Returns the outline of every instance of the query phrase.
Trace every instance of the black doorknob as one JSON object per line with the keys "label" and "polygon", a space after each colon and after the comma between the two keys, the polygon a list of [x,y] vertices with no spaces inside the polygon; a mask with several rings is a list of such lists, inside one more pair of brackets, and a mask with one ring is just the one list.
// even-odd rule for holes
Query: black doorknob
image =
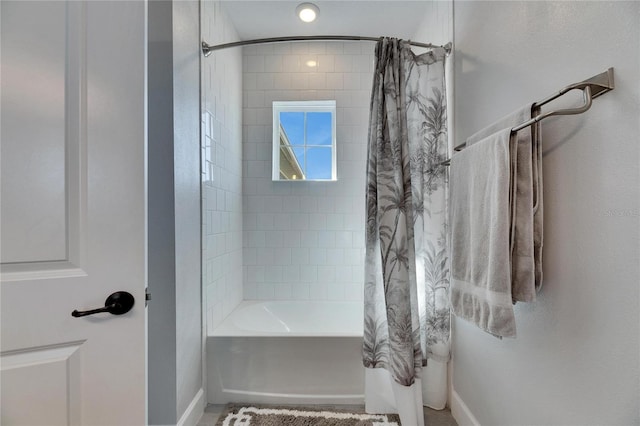
{"label": "black doorknob", "polygon": [[127,313],[134,305],[135,300],[132,294],[124,291],[120,291],[112,294],[106,299],[104,307],[92,310],[82,311],[75,310],[70,314],[74,317],[79,317],[106,312],[116,315],[121,315]]}

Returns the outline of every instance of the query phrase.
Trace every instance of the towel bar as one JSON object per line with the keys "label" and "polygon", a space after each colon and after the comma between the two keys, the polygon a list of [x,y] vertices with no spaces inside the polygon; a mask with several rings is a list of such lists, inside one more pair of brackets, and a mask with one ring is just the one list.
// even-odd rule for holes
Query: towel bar
{"label": "towel bar", "polygon": [[[582,106],[575,108],[569,108],[557,110],[553,110],[535,117],[511,129],[512,132],[516,132],[551,116],[566,115],[574,115],[586,112],[591,106],[593,99],[605,93],[614,89],[614,77],[613,66],[609,69],[584,81],[572,84],[565,87],[556,93],[544,99],[533,104],[533,108],[540,107],[556,99],[570,91],[575,90],[582,90],[585,97],[585,102]],[[466,143],[462,143],[454,148],[454,151],[459,151],[465,147]],[[451,159],[439,163],[439,166],[449,166]]]}

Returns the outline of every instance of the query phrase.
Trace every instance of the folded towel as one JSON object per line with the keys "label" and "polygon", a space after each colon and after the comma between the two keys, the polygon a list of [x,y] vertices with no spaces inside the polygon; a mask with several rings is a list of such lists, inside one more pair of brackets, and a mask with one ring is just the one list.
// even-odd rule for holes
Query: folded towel
{"label": "folded towel", "polygon": [[512,300],[510,255],[511,237],[511,198],[515,190],[513,174],[517,171],[511,156],[511,128],[509,127],[471,145],[452,157],[450,171],[450,222],[452,231],[451,242],[451,273],[450,300],[453,313],[459,317],[472,322],[485,331],[500,337],[515,337],[516,331]]}
{"label": "folded towel", "polygon": [[[511,155],[517,164],[517,170],[515,174],[515,187],[516,191],[512,199],[511,236],[510,256],[512,271],[512,292],[513,302],[534,302],[542,282],[542,172],[540,130],[540,123],[536,125],[522,129],[512,136]],[[486,128],[471,136],[466,142],[467,147],[472,145],[501,129],[512,128],[531,119],[536,111],[532,111],[533,106],[528,104]]]}

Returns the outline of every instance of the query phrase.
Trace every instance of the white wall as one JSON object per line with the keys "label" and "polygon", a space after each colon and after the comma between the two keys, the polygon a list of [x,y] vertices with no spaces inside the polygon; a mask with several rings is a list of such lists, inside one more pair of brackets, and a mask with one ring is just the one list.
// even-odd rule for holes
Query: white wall
{"label": "white wall", "polygon": [[[245,299],[362,300],[364,248],[364,201],[368,111],[372,80],[374,44],[363,42],[298,42],[249,46],[244,48],[243,170],[244,230],[244,295]],[[337,100],[337,182],[271,182],[272,138],[272,101]],[[305,63],[310,60],[317,61],[317,66],[311,69]]]}
{"label": "white wall", "polygon": [[[231,48],[214,52],[202,61],[202,160],[203,266],[203,281],[208,329],[215,328],[242,300],[242,123],[242,56],[240,48]],[[235,29],[218,1],[202,1],[202,37],[211,45],[239,40]]]}
{"label": "white wall", "polygon": [[640,2],[455,2],[456,94],[455,98],[457,139],[461,141],[475,131],[528,102],[538,100],[569,84],[615,67],[616,90],[594,100],[591,110],[582,115],[553,118],[543,121],[544,173],[544,284],[537,303],[515,305],[518,339],[499,340],[458,319],[453,334],[453,388],[482,425],[540,424],[544,425],[639,424],[639,229],[639,209],[640,61]]}

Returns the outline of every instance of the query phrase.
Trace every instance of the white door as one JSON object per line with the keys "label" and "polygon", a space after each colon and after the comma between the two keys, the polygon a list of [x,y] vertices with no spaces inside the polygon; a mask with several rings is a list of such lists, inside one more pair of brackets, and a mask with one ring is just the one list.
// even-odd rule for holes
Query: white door
{"label": "white door", "polygon": [[[146,420],[146,318],[144,289],[146,278],[146,3],[142,1],[39,1],[0,1],[1,28],[1,141],[0,145],[1,261],[1,425],[109,425],[144,424]],[[103,307],[109,293],[126,290],[136,298],[132,311],[118,316],[106,313],[76,318],[70,312]]]}

